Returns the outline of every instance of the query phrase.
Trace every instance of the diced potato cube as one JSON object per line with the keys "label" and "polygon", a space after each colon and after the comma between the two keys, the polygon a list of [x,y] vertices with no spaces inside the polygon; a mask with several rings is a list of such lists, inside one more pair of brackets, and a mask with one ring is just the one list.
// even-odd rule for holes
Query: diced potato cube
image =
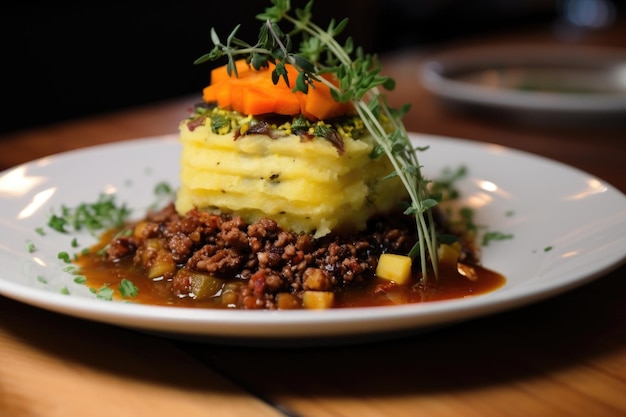
{"label": "diced potato cube", "polygon": [[301,303],[299,299],[293,295],[289,293],[278,293],[276,297],[276,303],[279,309],[283,310],[288,309],[297,309],[301,308]]}
{"label": "diced potato cube", "polygon": [[215,296],[223,288],[224,280],[207,273],[195,272],[190,273],[191,287],[191,291],[194,298],[200,300],[209,298]]}
{"label": "diced potato cube", "polygon": [[147,266],[147,272],[148,278],[153,279],[159,278],[167,274],[173,274],[176,270],[176,264],[172,257],[170,252],[163,247],[159,239],[155,238],[146,240],[146,246],[150,249],[143,252],[142,263]]}
{"label": "diced potato cube", "polygon": [[330,291],[305,291],[303,294],[303,307],[307,309],[327,309],[332,307],[334,302],[334,293]]}
{"label": "diced potato cube", "polygon": [[461,248],[458,242],[451,245],[445,244],[441,244],[438,249],[438,268],[440,273],[453,276],[453,275],[458,273],[457,269],[458,259],[460,254]]}
{"label": "diced potato cube", "polygon": [[409,283],[411,278],[411,272],[412,260],[410,257],[402,255],[385,253],[381,255],[379,259],[376,271],[376,275],[381,278],[394,282],[399,285],[404,285]]}
{"label": "diced potato cube", "polygon": [[142,221],[138,223],[134,226],[133,232],[133,236],[137,239],[141,239],[143,236],[143,232],[149,223],[146,221]]}
{"label": "diced potato cube", "polygon": [[148,269],[147,274],[149,279],[154,279],[159,278],[167,274],[173,274],[176,269],[176,264],[172,258],[170,253],[164,250],[159,250],[156,257],[153,262]]}
{"label": "diced potato cube", "polygon": [[459,242],[456,242],[450,245],[448,244],[440,244],[438,250],[438,257],[440,263],[448,263],[456,265],[461,250]]}

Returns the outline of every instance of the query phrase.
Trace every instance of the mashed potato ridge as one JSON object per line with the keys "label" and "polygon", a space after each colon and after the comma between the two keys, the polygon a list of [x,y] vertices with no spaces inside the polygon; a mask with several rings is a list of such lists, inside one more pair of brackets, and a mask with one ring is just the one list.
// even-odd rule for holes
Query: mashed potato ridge
{"label": "mashed potato ridge", "polygon": [[310,232],[320,237],[336,230],[348,231],[363,229],[368,218],[377,213],[383,213],[395,208],[406,192],[398,178],[381,180],[394,169],[387,157],[373,159],[369,156],[375,143],[371,135],[356,139],[343,137],[345,152],[341,153],[329,140],[318,137],[303,140],[300,136],[290,135],[274,139],[264,134],[252,134],[235,137],[233,132],[222,134],[214,133],[209,118],[204,124],[191,128],[185,122],[180,125],[180,139],[183,146],[181,157],[181,186],[176,201],[177,212],[185,213],[193,208],[218,213],[233,213],[241,216],[249,223],[264,217],[272,218],[284,228],[297,232]]}

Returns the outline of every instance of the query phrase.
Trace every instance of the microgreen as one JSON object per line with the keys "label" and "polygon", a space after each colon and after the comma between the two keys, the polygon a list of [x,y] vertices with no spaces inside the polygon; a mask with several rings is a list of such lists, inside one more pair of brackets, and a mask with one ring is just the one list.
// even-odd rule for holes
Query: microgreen
{"label": "microgreen", "polygon": [[[274,83],[285,82],[289,86],[286,63],[294,66],[299,72],[293,90],[307,93],[309,88],[314,88],[314,81],[321,82],[329,87],[333,98],[339,102],[351,102],[366,128],[377,142],[371,157],[387,155],[394,167],[393,175],[401,180],[411,199],[410,205],[404,212],[416,218],[418,240],[415,246],[408,254],[412,257],[420,257],[423,279],[427,279],[427,259],[431,262],[435,275],[437,275],[437,238],[431,209],[437,204],[437,199],[430,198],[427,181],[423,178],[417,156],[417,150],[411,143],[401,118],[408,110],[408,105],[396,110],[389,106],[381,89],[390,90],[396,86],[394,80],[381,74],[381,67],[375,55],[365,54],[361,48],[355,48],[349,36],[342,45],[337,38],[346,27],[348,20],[331,21],[325,29],[315,24],[312,19],[312,0],[307,3],[304,8],[292,10],[290,0],[271,0],[272,5],[256,17],[262,21],[257,42],[253,45],[236,37],[240,26],[235,27],[224,42],[213,28],[210,33],[214,46],[211,51],[196,60],[196,64],[212,61],[223,57],[227,58],[227,73],[237,75],[236,60],[242,58],[255,69],[267,68],[269,63],[276,64],[271,76]],[[333,74],[338,81],[338,87],[325,78],[321,74]],[[291,30],[285,33],[278,23],[289,25]],[[295,36],[299,37],[296,51],[292,40]]]}

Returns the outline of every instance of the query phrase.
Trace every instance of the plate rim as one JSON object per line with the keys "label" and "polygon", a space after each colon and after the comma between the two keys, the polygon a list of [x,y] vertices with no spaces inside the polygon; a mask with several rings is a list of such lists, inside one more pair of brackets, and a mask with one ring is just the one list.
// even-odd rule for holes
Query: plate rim
{"label": "plate rim", "polygon": [[[550,283],[534,287],[519,294],[497,290],[474,298],[429,302],[427,308],[417,304],[404,306],[339,309],[318,312],[302,311],[258,311],[202,310],[191,308],[178,308],[114,302],[117,308],[112,310],[110,302],[79,297],[69,297],[72,301],[65,303],[68,296],[49,292],[7,280],[0,276],[0,295],[31,305],[59,313],[125,327],[181,335],[244,341],[254,339],[281,341],[292,339],[312,341],[343,336],[351,338],[365,334],[375,336],[385,333],[385,322],[393,318],[398,322],[386,329],[394,333],[409,330],[416,331],[422,328],[455,323],[515,308],[546,299],[590,282],[626,263],[626,250],[620,258],[589,274],[571,279],[566,284]],[[465,139],[410,132],[411,140],[439,140],[483,150],[491,146],[495,146],[513,155],[540,160],[597,179],[623,198],[626,205],[626,196],[619,190],[605,181],[580,169],[549,158],[513,148]],[[116,148],[130,146],[150,146],[176,142],[177,135],[169,134],[134,139],[97,145],[59,153],[27,162],[0,172],[0,178],[15,168],[40,162],[45,159],[60,160],[66,156],[100,151],[105,148]],[[229,329],[234,323],[237,327],[263,324],[264,329],[248,334],[240,334],[237,329]],[[316,332],[307,331],[303,324],[316,324]],[[460,312],[466,313],[463,318],[453,317]],[[352,329],[348,331],[343,327],[351,323]],[[418,314],[423,309],[428,310],[428,314]],[[327,329],[320,329],[321,325],[327,325]],[[210,324],[207,329],[201,324]],[[179,329],[171,329],[174,324]],[[421,320],[416,321],[416,314]]]}

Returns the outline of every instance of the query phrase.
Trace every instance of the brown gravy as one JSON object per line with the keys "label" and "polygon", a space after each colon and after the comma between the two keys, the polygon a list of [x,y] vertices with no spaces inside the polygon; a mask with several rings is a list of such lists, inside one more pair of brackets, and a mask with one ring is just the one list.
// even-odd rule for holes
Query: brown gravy
{"label": "brown gravy", "polygon": [[[416,303],[470,297],[491,292],[501,287],[506,281],[504,276],[479,265],[471,265],[477,274],[477,279],[471,280],[459,274],[442,274],[431,284],[416,283],[411,285],[399,286],[382,279],[374,279],[368,286],[344,288],[336,294],[334,308],[381,306]],[[89,253],[80,256],[76,262],[80,269],[80,274],[86,277],[86,285],[96,291],[104,286],[115,290],[123,279],[130,280],[138,289],[137,296],[123,300],[142,304],[164,306],[227,309],[218,297],[202,300],[198,300],[188,297],[175,297],[171,291],[172,281],[162,280],[152,280],[147,278],[142,268],[134,265],[130,257],[117,262],[107,262],[98,253],[110,240],[113,235],[112,231],[102,235],[99,243],[93,247]],[[114,299],[121,300],[119,292],[115,291]]]}

